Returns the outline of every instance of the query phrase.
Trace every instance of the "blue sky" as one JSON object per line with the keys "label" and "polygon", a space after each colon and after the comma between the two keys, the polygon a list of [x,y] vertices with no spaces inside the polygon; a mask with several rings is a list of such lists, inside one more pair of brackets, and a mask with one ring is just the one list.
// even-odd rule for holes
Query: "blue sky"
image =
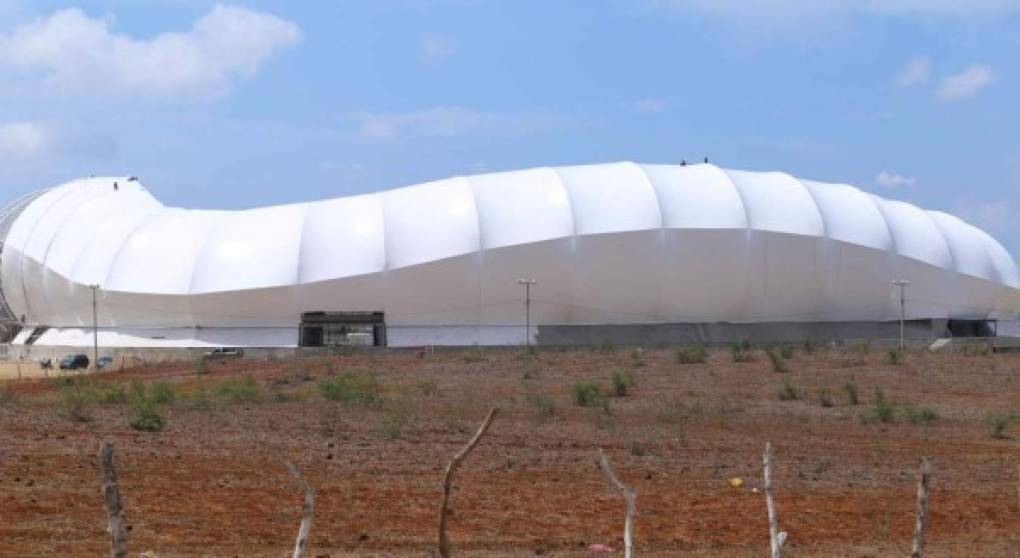
{"label": "blue sky", "polygon": [[190,207],[235,208],[320,199],[393,187],[454,175],[538,166],[628,160],[671,163],[708,157],[726,168],[786,171],[805,178],[851,183],[884,196],[953,212],[995,234],[1018,257],[1020,250],[1020,146],[1016,134],[1020,118],[1020,3],[1013,0],[604,0],[385,0],[300,2],[172,0],[91,0],[79,2],[4,0],[0,8],[0,197],[7,199],[78,176],[93,174],[135,175],[166,204]]}

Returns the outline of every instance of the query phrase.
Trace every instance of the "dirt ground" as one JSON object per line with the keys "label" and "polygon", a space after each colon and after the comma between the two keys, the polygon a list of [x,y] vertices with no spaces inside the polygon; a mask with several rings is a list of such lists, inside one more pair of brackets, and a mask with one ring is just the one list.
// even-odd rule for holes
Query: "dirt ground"
{"label": "dirt ground", "polygon": [[[287,458],[302,470],[318,496],[309,556],[428,556],[433,548],[443,468],[493,405],[502,409],[489,432],[456,475],[450,534],[456,556],[590,556],[590,543],[610,544],[621,555],[624,502],[603,477],[596,462],[600,447],[610,454],[622,479],[637,491],[636,549],[639,556],[767,556],[768,530],[761,484],[761,455],[767,440],[776,446],[775,483],[781,527],[789,533],[786,556],[906,556],[910,551],[919,458],[930,456],[933,470],[928,556],[1020,557],[1020,419],[1020,370],[1020,355],[909,354],[905,364],[891,364],[887,352],[865,348],[796,350],[780,374],[760,349],[751,362],[735,363],[729,350],[710,351],[707,364],[679,364],[674,349],[607,348],[529,353],[519,349],[441,351],[428,356],[409,351],[357,353],[325,359],[278,362],[239,361],[213,365],[204,373],[187,363],[96,375],[66,386],[51,379],[0,384],[0,556],[100,556],[108,549],[97,461],[100,440],[114,440],[133,556],[149,550],[156,556],[287,556],[296,537],[303,493],[283,464]],[[140,380],[152,392],[171,393],[175,400],[158,406],[167,423],[161,432],[136,431],[128,425],[135,411],[132,380]],[[320,393],[320,381],[341,378],[352,369],[358,379],[377,377],[382,394],[367,401],[330,401]],[[633,378],[627,394],[587,408],[575,404],[573,390],[577,382],[594,381],[611,394],[613,372]],[[851,405],[847,382],[857,385],[860,403]],[[1001,437],[993,437],[995,415],[1007,424]],[[100,395],[118,390],[128,393],[126,401]],[[745,480],[739,489],[727,483],[733,476]]]}

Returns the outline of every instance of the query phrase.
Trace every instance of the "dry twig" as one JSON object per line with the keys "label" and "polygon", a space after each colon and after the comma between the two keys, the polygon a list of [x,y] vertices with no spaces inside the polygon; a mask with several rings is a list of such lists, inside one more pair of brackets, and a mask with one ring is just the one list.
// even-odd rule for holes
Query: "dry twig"
{"label": "dry twig", "polygon": [[636,513],[636,495],[634,491],[624,485],[616,475],[609,459],[605,453],[600,449],[600,462],[602,470],[610,482],[616,488],[623,494],[626,504],[626,514],[624,532],[625,558],[632,558],[633,554],[633,524]]}
{"label": "dry twig", "polygon": [[111,539],[111,548],[110,557],[115,558],[123,558],[127,556],[127,545],[124,515],[114,459],[114,446],[112,442],[106,441],[100,443],[99,462],[103,495],[107,512],[108,529]]}
{"label": "dry twig", "polygon": [[452,487],[453,476],[456,470],[468,454],[480,441],[488,429],[499,409],[493,407],[489,412],[476,433],[466,445],[454,456],[445,469],[443,488],[443,494],[439,513],[437,550],[440,557],[449,558],[450,554],[449,543],[446,532],[447,518],[449,511],[449,503]]}

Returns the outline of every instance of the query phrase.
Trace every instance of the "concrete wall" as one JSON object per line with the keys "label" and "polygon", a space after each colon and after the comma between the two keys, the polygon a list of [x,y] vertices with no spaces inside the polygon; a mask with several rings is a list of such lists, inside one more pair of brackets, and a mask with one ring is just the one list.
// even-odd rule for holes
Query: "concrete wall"
{"label": "concrete wall", "polygon": [[[782,323],[714,323],[559,326],[538,326],[537,341],[539,345],[590,345],[608,342],[621,345],[660,344],[722,344],[745,340],[752,343],[800,342],[809,339],[817,341],[846,340],[866,340],[899,339],[899,322],[831,322],[799,323],[786,322]],[[919,320],[905,322],[905,337],[914,340],[930,340],[945,336],[946,320]]]}

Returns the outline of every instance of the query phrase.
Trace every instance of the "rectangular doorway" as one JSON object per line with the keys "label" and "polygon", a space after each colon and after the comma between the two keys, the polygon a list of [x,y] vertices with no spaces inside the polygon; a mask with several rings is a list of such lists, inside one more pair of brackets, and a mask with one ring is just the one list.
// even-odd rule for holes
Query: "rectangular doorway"
{"label": "rectangular doorway", "polygon": [[384,346],[386,342],[384,312],[361,312],[319,311],[302,313],[301,320],[299,346],[304,347]]}

